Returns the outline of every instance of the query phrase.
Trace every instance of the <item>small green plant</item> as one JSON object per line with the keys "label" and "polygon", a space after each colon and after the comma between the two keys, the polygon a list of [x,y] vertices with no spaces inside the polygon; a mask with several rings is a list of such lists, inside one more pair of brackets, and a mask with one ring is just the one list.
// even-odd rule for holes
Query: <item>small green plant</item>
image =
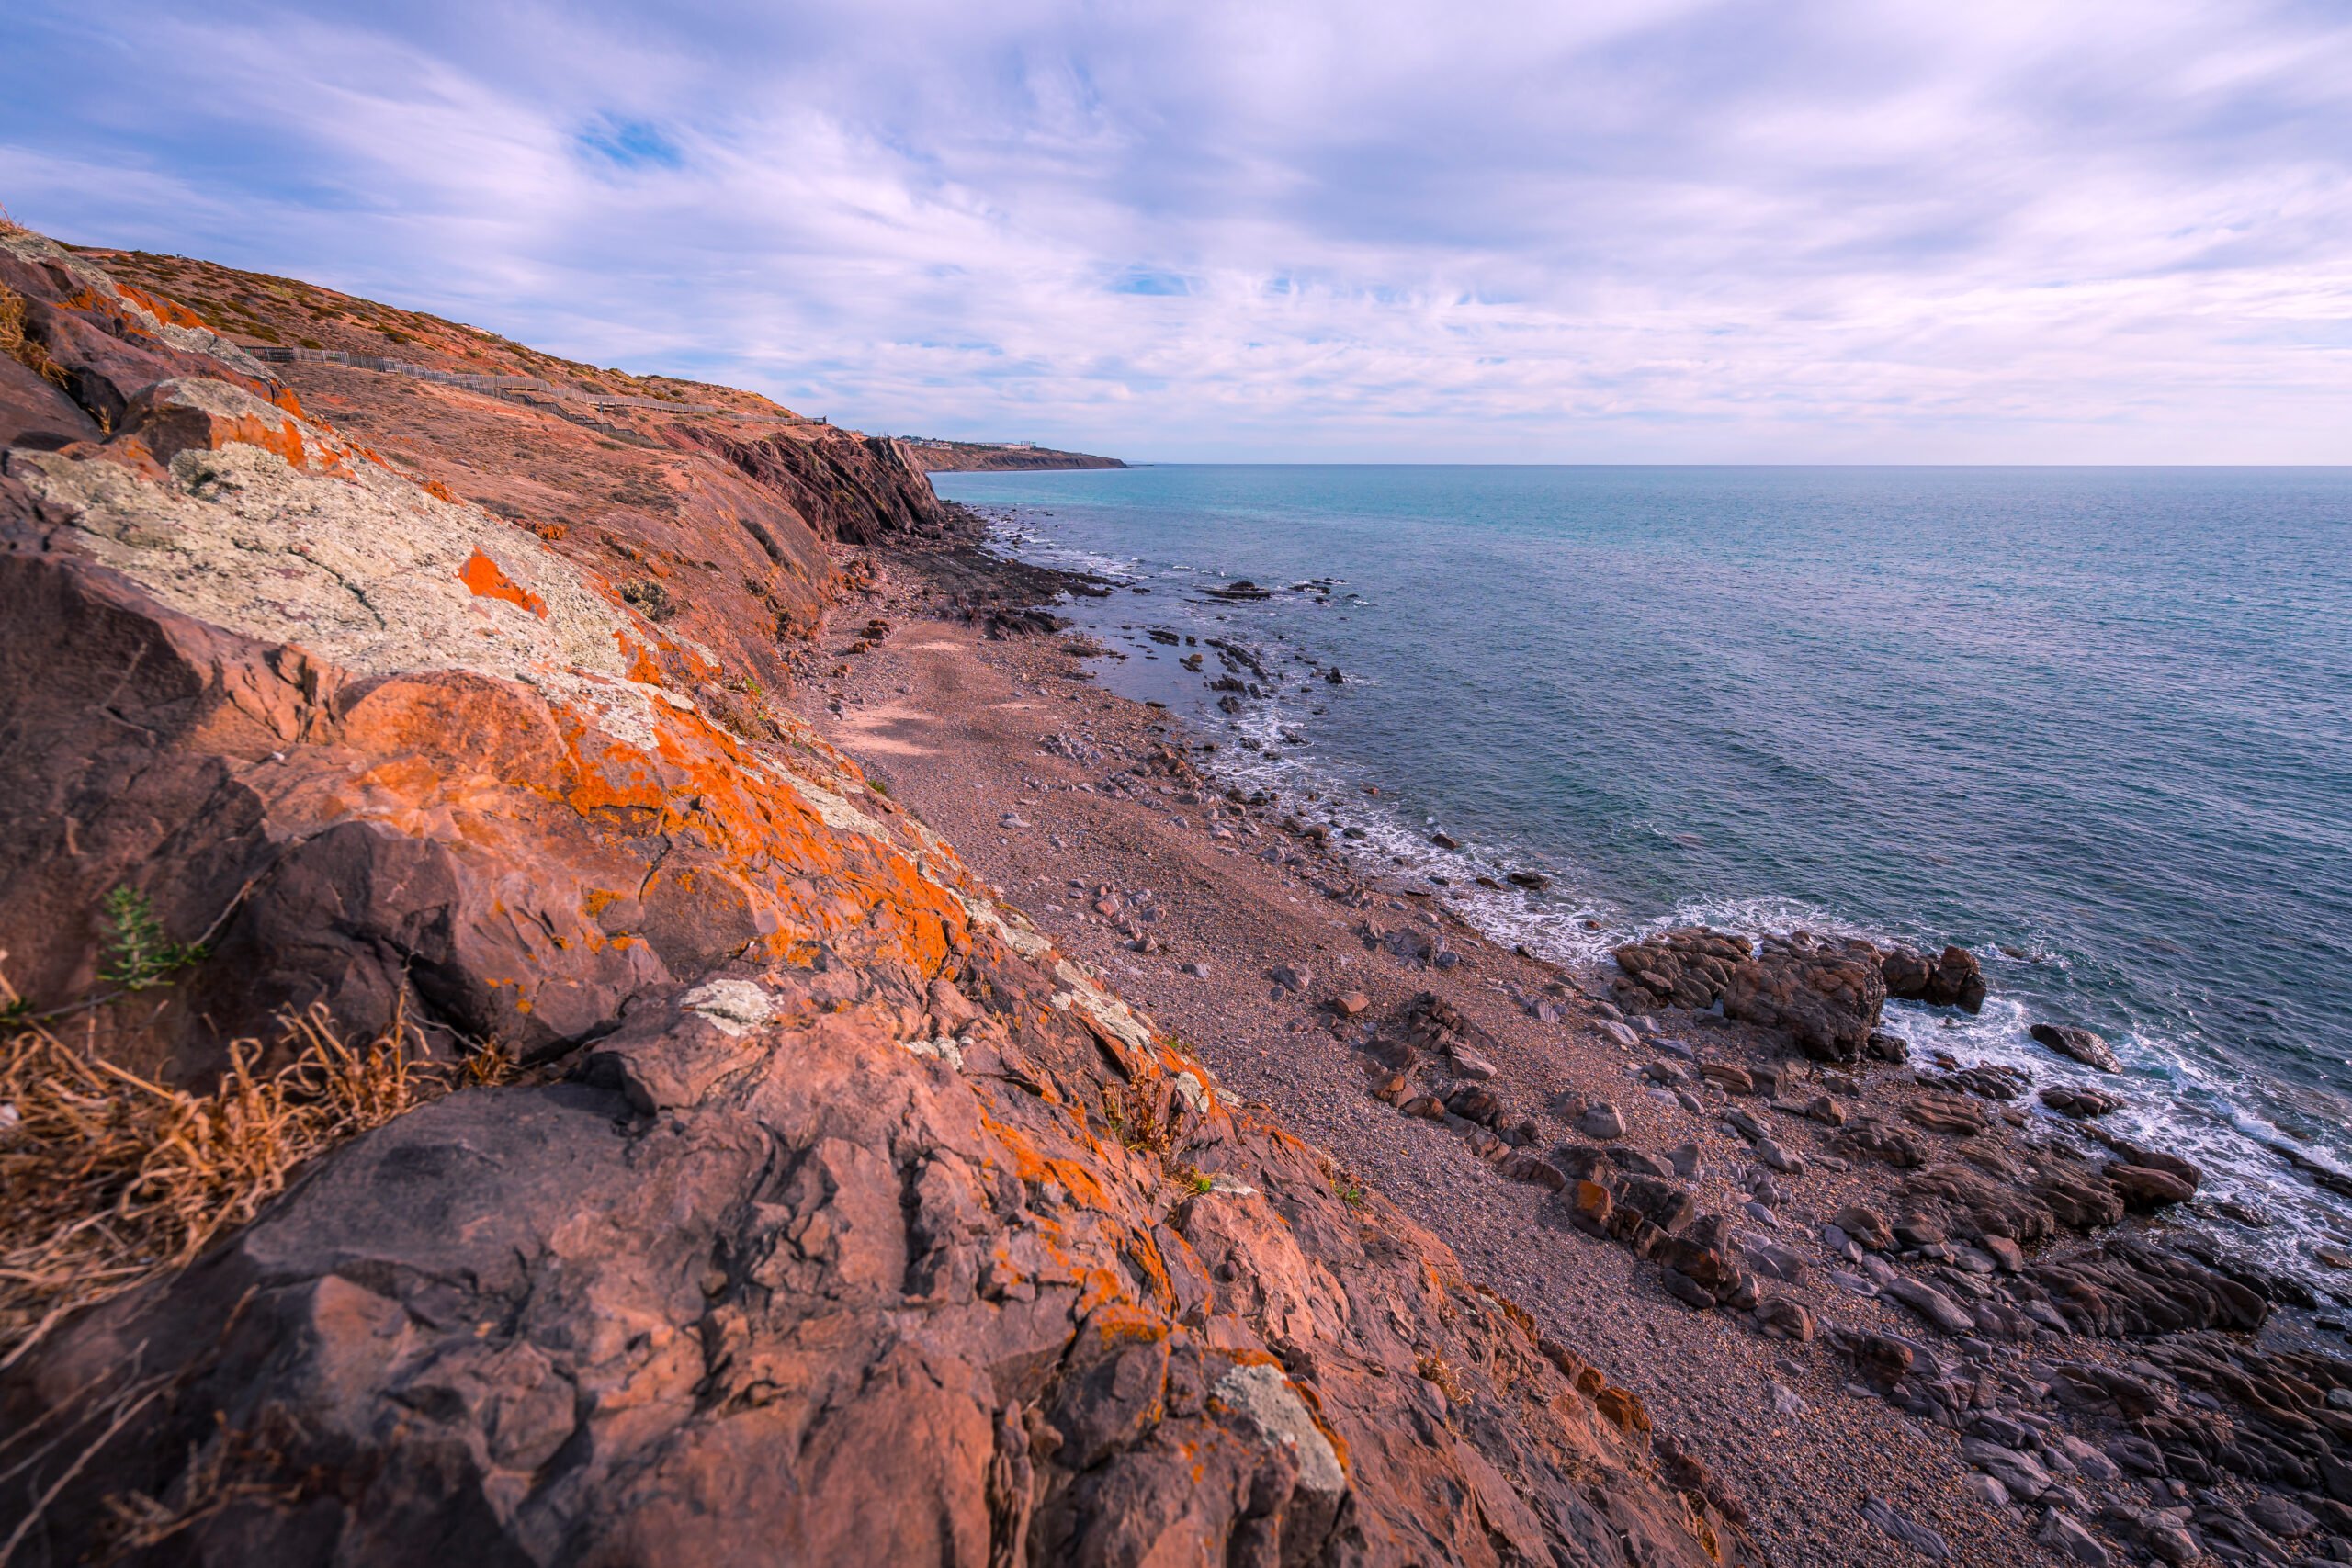
{"label": "small green plant", "polygon": [[1366,1200],[1366,1192],[1364,1188],[1350,1180],[1342,1183],[1337,1190],[1337,1195],[1343,1203],[1352,1208],[1361,1207]]}
{"label": "small green plant", "polygon": [[1193,1193],[1203,1195],[1212,1192],[1215,1189],[1215,1179],[1207,1174],[1195,1169],[1190,1172],[1189,1186]]}
{"label": "small green plant", "polygon": [[139,991],[171,983],[173,973],[200,961],[209,953],[205,942],[183,943],[169,940],[153,912],[147,896],[141,889],[126,885],[115,888],[105,899],[105,918],[110,930],[107,957],[99,971],[99,980],[126,991]]}

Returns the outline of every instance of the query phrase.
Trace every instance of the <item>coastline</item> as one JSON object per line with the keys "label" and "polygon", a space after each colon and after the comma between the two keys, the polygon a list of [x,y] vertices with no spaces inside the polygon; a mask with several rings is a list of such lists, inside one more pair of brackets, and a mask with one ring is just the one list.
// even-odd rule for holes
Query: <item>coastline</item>
{"label": "coastline", "polygon": [[[1250,808],[1196,773],[1198,741],[1169,713],[1108,693],[1089,677],[1086,644],[971,609],[989,556],[966,550],[944,579],[935,551],[876,552],[865,599],[836,618],[847,626],[869,610],[888,629],[803,692],[808,716],[1057,940],[1144,1002],[1238,1093],[1268,1105],[1452,1244],[1474,1276],[1527,1308],[1544,1330],[1625,1378],[1689,1450],[1737,1494],[1776,1562],[1920,1562],[1886,1529],[1855,1528],[1856,1508],[1873,1497],[1979,1562],[2044,1561],[2063,1517],[2146,1538],[2198,1506],[2178,1476],[2130,1476],[2105,1455],[2120,1425],[2066,1400],[2058,1367],[2144,1368],[2136,1341],[2027,1321],[2004,1337],[1928,1316],[1941,1306],[2013,1303],[2041,1269],[2114,1268],[2110,1242],[2146,1232],[2177,1243],[2179,1227],[2137,1219],[2052,1238],[2011,1262],[1920,1227],[1885,1253],[1826,1256],[1820,1228],[1857,1204],[1899,1222],[1919,1210],[1918,1168],[1854,1158],[1837,1123],[1789,1113],[1829,1092],[1924,1141],[1928,1171],[1981,1168],[1990,1151],[2045,1163],[2062,1158],[1996,1097],[1973,1100],[1888,1062],[1845,1072],[1791,1058],[1768,1032],[1666,1010],[1629,1023],[1607,999],[1602,976],[1565,971],[1488,940],[1419,887],[1357,871],[1329,838],[1285,829],[1279,801]],[[1699,1210],[1726,1218],[1723,1252],[1786,1269],[1769,1292],[1803,1309],[1775,1338],[1745,1311],[1691,1311],[1634,1245],[1578,1228],[1571,1214],[1583,1183],[1518,1179],[1486,1123],[1410,1116],[1374,1095],[1398,1042],[1429,1026],[1427,996],[1442,1003],[1556,1175],[1594,1100],[1613,1109],[1623,1133],[1597,1141],[1613,1165],[1604,1187],[1670,1175],[1668,1152],[1694,1145],[1698,1168],[1682,1186]],[[1980,1431],[1990,1419],[2049,1433],[2015,1450],[2064,1457],[2068,1440],[2089,1446],[2041,1497],[1988,1497]],[[1683,1059],[1678,1084],[1667,1039],[1778,1092],[1728,1092]],[[2264,1351],[2316,1348],[2307,1323],[2265,1306]],[[1047,586],[1041,568],[1001,562],[1008,603]],[[1907,1368],[1874,1380],[1871,1358],[1900,1346]],[[1765,1142],[1802,1168],[1765,1169]],[[1741,1118],[1768,1134],[1754,1146],[1736,1130]],[[1352,992],[1364,1005],[1351,1017],[1330,1004]]]}

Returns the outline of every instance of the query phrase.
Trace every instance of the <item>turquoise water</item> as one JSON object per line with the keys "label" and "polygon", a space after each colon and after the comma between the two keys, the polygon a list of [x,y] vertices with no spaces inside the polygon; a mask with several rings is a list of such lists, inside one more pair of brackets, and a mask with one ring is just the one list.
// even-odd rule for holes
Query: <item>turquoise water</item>
{"label": "turquoise water", "polygon": [[[2216,1164],[2220,1190],[2263,1201],[2286,1223],[2248,1241],[2282,1256],[2343,1219],[2270,1148],[2278,1145],[2352,1168],[2352,470],[1170,467],[1122,471],[937,475],[939,491],[998,517],[1007,545],[1035,559],[1094,567],[1140,589],[1070,607],[1122,660],[1103,660],[1106,683],[1182,708],[1246,772],[1315,790],[1405,875],[1438,876],[1482,925],[1563,958],[1594,960],[1632,931],[1697,919],[1754,930],[1798,923],[1972,946],[1985,958],[1996,1000],[1973,1021],[1906,1009],[1901,1022],[1920,1046],[2031,1065],[2041,1083],[2082,1076],[2024,1038],[2037,1019],[2094,1027],[2127,1059],[2132,1124]],[[1145,631],[1153,626],[1259,649],[1267,696],[1220,713],[1205,681]],[[1544,895],[1478,890],[1467,878],[1526,867],[1555,878]],[[1198,590],[1240,577],[1278,590],[1264,602],[1219,603]],[[1454,855],[1427,845],[1438,826],[1466,846]]]}

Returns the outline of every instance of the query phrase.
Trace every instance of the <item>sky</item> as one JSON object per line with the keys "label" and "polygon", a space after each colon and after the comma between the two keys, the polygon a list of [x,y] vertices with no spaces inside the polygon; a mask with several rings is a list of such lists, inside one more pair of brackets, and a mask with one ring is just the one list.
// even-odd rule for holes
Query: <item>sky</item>
{"label": "sky", "polygon": [[0,73],[0,204],[58,238],[206,256],[461,320],[575,359],[735,383],[864,430],[1046,443],[1151,461],[2352,463],[2352,7],[2342,4],[1726,0],[1442,4],[720,3],[174,4],[13,0]]}

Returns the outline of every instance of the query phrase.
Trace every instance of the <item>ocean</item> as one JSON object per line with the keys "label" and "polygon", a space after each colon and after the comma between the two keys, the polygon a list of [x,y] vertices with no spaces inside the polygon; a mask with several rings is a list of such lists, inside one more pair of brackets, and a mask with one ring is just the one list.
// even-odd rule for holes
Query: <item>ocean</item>
{"label": "ocean", "polygon": [[[2352,1170],[2352,469],[1168,466],[1087,472],[938,474],[937,490],[988,514],[1009,552],[1116,579],[1116,592],[1064,608],[1109,651],[1095,671],[1107,688],[1168,705],[1219,745],[1223,769],[1313,804],[1397,874],[1432,879],[1488,932],[1574,964],[1606,965],[1609,948],[1641,931],[1696,921],[1752,932],[1801,926],[1974,949],[1994,990],[1980,1016],[1895,1004],[1889,1016],[1918,1050],[2029,1066],[2038,1084],[2095,1077],[2027,1038],[2038,1020],[2094,1028],[2121,1055],[2131,1107],[2106,1124],[2199,1161],[2211,1193],[2256,1206],[2275,1223],[2232,1235],[2242,1249],[2324,1281],[2315,1247],[2352,1245],[2352,1202],[2315,1184],[2296,1162]],[[1515,869],[1550,876],[1543,892],[1478,887]],[[1248,579],[1269,596],[1221,599],[1204,591]],[[1204,646],[1212,636],[1248,651],[1263,675]],[[1212,691],[1219,676],[1263,694]]]}

